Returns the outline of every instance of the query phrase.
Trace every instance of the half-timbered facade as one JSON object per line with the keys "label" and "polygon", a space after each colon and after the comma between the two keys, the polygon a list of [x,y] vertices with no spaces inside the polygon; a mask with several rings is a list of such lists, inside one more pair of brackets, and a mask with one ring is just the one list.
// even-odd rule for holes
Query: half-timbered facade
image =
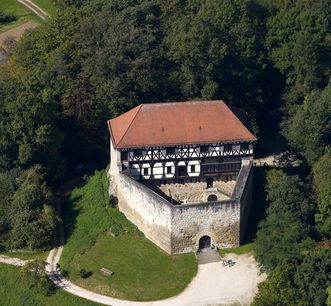
{"label": "half-timbered facade", "polygon": [[220,101],[200,101],[198,102],[189,102],[154,104],[142,104],[129,112],[108,122],[112,140],[111,144],[120,156],[121,168],[138,180],[153,180],[157,183],[174,182],[191,182],[205,180],[212,181],[214,177],[226,179],[237,174],[241,167],[241,160],[253,157],[253,144],[256,139],[253,135],[224,102]]}

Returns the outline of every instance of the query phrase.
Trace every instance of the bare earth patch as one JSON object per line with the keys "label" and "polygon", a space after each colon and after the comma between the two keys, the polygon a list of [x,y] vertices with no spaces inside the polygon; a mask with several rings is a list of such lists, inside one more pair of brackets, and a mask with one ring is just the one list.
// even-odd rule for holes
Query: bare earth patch
{"label": "bare earth patch", "polygon": [[4,42],[7,37],[13,37],[16,39],[14,40],[19,40],[23,34],[26,30],[35,28],[39,25],[37,23],[32,21],[28,21],[16,27],[1,33],[0,34],[0,47],[2,47]]}

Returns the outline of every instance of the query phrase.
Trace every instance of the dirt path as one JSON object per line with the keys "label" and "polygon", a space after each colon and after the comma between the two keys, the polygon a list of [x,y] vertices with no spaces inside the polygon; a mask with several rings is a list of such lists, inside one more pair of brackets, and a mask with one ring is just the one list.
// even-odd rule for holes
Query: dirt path
{"label": "dirt path", "polygon": [[12,36],[10,37],[14,37],[16,41],[20,39],[26,30],[35,28],[39,25],[38,24],[32,21],[28,21],[16,27],[11,29],[4,32],[0,32],[0,47],[3,47],[3,44],[6,38]]}
{"label": "dirt path", "polygon": [[[159,301],[145,302],[125,301],[98,294],[77,286],[64,278],[57,272],[53,270],[48,270],[48,274],[51,280],[58,286],[64,290],[72,294],[104,305],[121,306],[182,306],[231,305],[249,305],[252,301],[258,289],[257,285],[266,278],[266,275],[260,274],[255,260],[252,255],[239,255],[230,254],[226,256],[237,263],[232,267],[223,267],[222,263],[218,262],[200,265],[199,266],[198,274],[185,290],[180,294],[174,297]],[[53,265],[47,266],[52,268]]]}
{"label": "dirt path", "polygon": [[16,258],[9,257],[4,255],[0,255],[0,263],[9,264],[7,265],[21,266],[25,265],[30,260],[23,260]]}
{"label": "dirt path", "polygon": [[50,16],[47,13],[34,3],[30,0],[16,0],[28,8],[41,18],[41,19],[45,20]]}

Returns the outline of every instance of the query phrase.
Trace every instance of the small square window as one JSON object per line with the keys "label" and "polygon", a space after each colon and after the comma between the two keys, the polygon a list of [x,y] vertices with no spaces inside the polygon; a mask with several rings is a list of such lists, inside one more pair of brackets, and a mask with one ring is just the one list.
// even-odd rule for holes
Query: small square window
{"label": "small square window", "polygon": [[191,165],[191,172],[194,173],[195,171],[195,165]]}
{"label": "small square window", "polygon": [[172,167],[171,166],[167,166],[167,174],[171,174],[172,172]]}
{"label": "small square window", "polygon": [[166,148],[166,154],[170,154],[171,155],[175,154],[175,148],[173,147],[169,147],[171,148]]}
{"label": "small square window", "polygon": [[121,152],[121,160],[123,161],[127,161],[128,159],[128,152]]}
{"label": "small square window", "polygon": [[232,151],[232,144],[225,144],[224,146],[224,150],[225,152],[229,152]]}
{"label": "small square window", "polygon": [[148,172],[149,169],[148,168],[144,168],[143,170],[144,176],[148,176],[149,170]]}
{"label": "small square window", "polygon": [[200,146],[200,153],[205,153],[209,152],[209,146],[205,146],[207,145],[203,146]]}
{"label": "small square window", "polygon": [[245,151],[249,149],[249,144],[247,143],[243,143],[241,144],[240,145],[240,149]]}
{"label": "small square window", "polygon": [[134,152],[134,156],[141,156],[142,154],[142,150],[140,149],[135,149]]}

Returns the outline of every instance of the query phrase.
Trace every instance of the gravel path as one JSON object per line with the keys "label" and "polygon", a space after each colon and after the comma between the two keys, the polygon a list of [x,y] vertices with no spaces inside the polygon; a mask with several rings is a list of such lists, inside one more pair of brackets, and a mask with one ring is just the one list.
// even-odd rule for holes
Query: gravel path
{"label": "gravel path", "polygon": [[63,248],[58,248],[56,252],[52,253],[47,260],[49,264],[46,269],[49,277],[55,284],[64,290],[72,294],[104,305],[121,306],[186,306],[227,305],[231,304],[246,305],[250,304],[258,290],[257,285],[266,278],[266,274],[260,274],[255,260],[252,255],[247,254],[238,256],[233,254],[227,255],[226,259],[231,259],[237,263],[231,267],[223,267],[222,262],[199,265],[198,274],[184,291],[180,294],[174,297],[164,300],[148,302],[138,302],[121,300],[98,294],[75,285],[61,276],[55,269],[56,263],[59,259]]}
{"label": "gravel path", "polygon": [[47,13],[34,3],[30,0],[16,0],[28,8],[41,18],[41,19],[45,20],[50,16]]}
{"label": "gravel path", "polygon": [[9,265],[20,266],[24,266],[30,260],[23,260],[16,258],[9,257],[4,255],[0,255],[0,263],[8,264]]}

